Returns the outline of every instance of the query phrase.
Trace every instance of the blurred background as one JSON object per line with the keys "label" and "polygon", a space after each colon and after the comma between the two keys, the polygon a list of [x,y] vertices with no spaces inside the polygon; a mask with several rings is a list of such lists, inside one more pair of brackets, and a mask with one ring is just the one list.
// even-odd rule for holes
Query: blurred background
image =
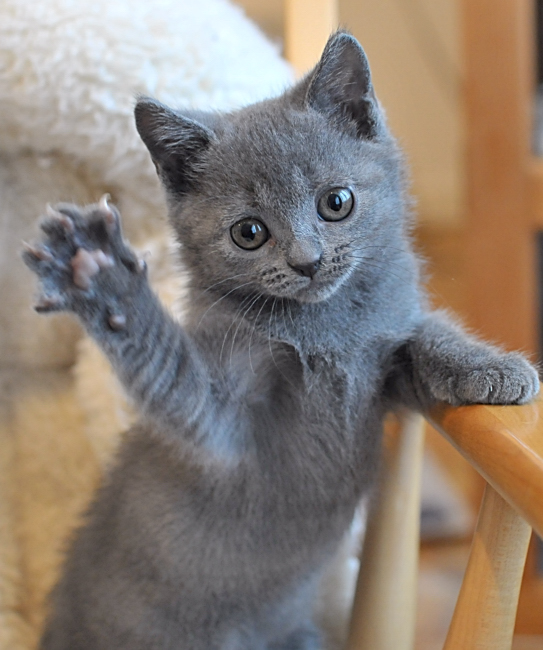
{"label": "blurred background", "polygon": [[[340,0],[338,7],[339,24],[350,29],[363,45],[369,58],[377,94],[385,108],[392,128],[405,149],[412,172],[413,192],[416,198],[420,223],[457,228],[462,222],[465,197],[465,182],[463,162],[464,136],[462,89],[463,57],[460,29],[460,6],[458,0]],[[284,8],[282,0],[241,0],[238,4],[274,39],[283,42]]]}

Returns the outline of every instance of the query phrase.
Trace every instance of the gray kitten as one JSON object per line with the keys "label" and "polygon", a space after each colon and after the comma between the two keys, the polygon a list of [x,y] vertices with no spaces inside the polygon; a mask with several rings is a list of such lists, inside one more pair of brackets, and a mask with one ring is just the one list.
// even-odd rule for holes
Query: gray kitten
{"label": "gray kitten", "polygon": [[83,208],[61,203],[42,224],[45,240],[26,251],[25,261],[41,278],[43,292],[38,311],[72,310],[105,352],[141,411],[141,422],[127,435],[116,465],[98,495],[70,551],[41,646],[42,650],[315,650],[322,647],[321,635],[311,618],[315,589],[324,568],[351,522],[355,508],[374,483],[379,461],[384,412],[401,405],[423,409],[440,399],[452,403],[525,403],[538,392],[538,374],[520,354],[505,354],[465,334],[443,314],[430,312],[419,284],[419,263],[411,248],[402,158],[375,97],[365,54],[353,36],[340,32],[331,37],[315,70],[282,96],[227,114],[174,111],[150,99],[138,101],[135,121],[167,191],[171,218],[191,280],[189,323],[183,329],[165,310],[149,286],[145,268],[122,238],[118,211],[106,201]]}

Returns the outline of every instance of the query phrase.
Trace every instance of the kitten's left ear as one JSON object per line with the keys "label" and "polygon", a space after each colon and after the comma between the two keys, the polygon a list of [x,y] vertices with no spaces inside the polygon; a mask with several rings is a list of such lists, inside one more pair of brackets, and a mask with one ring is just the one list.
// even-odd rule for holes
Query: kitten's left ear
{"label": "kitten's left ear", "polygon": [[307,105],[322,113],[341,126],[361,138],[371,139],[387,133],[385,120],[374,93],[368,61],[363,49],[355,38],[347,32],[337,32],[329,38],[319,62],[310,76],[305,99]]}
{"label": "kitten's left ear", "polygon": [[203,153],[215,138],[215,133],[210,128],[191,116],[182,114],[173,110],[153,99],[143,97],[138,100],[135,110],[136,128],[150,153],[159,175],[169,192],[181,197],[189,191],[194,182],[198,163]]}

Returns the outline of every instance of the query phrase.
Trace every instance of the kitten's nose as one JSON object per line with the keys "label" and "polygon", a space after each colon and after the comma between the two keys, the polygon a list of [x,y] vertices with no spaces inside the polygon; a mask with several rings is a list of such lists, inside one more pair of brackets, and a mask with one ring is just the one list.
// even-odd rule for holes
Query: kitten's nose
{"label": "kitten's nose", "polygon": [[291,268],[299,275],[313,279],[319,268],[321,263],[321,255],[319,258],[314,260],[310,262],[298,263],[294,264],[288,263]]}

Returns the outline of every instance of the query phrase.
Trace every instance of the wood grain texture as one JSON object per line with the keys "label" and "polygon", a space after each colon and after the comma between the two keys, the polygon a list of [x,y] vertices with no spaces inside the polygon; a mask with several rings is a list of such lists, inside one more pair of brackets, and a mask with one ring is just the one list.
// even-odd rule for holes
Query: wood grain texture
{"label": "wood grain texture", "polygon": [[328,38],[333,31],[338,28],[338,0],[285,0],[284,9],[285,22],[284,31],[286,57],[293,66],[298,75],[302,75],[317,63]]}
{"label": "wood grain texture", "polygon": [[527,170],[530,160],[532,98],[534,85],[533,0],[462,0],[463,27],[465,50],[466,177],[467,183],[467,274],[470,279],[469,322],[484,335],[513,349],[536,350],[537,308],[535,246],[532,217],[529,207]]}
{"label": "wood grain texture", "polygon": [[454,408],[446,405],[438,405],[428,416],[429,420],[479,472],[487,482],[543,537],[543,398],[541,394],[535,402],[522,406],[497,406],[477,405]]}
{"label": "wood grain texture", "polygon": [[525,576],[521,590],[515,630],[516,634],[525,635],[540,635],[540,645],[538,650],[543,649],[543,577],[537,569],[538,562],[537,557],[537,551],[534,536],[528,554],[525,571]]}
{"label": "wood grain texture", "polygon": [[511,650],[519,593],[531,528],[501,496],[491,486],[486,487],[468,564],[445,645],[443,650]]}
{"label": "wood grain texture", "polygon": [[533,223],[534,229],[543,230],[543,159],[533,159],[528,166],[528,199],[529,203],[528,207]]}
{"label": "wood grain texture", "polygon": [[416,616],[416,591],[419,549],[420,499],[421,468],[424,443],[424,423],[420,415],[407,413],[402,417],[401,430],[391,436],[391,443],[387,448],[379,499],[368,523],[354,604],[348,646],[348,650],[413,650]]}
{"label": "wood grain texture", "polygon": [[[538,352],[538,304],[536,231],[543,227],[543,167],[530,153],[535,77],[535,2],[531,0],[462,0],[465,65],[466,165],[467,195],[467,275],[470,279],[469,322],[481,333],[511,348]],[[543,578],[537,576],[534,563],[529,561],[520,600],[517,630],[531,634],[543,634]]]}

